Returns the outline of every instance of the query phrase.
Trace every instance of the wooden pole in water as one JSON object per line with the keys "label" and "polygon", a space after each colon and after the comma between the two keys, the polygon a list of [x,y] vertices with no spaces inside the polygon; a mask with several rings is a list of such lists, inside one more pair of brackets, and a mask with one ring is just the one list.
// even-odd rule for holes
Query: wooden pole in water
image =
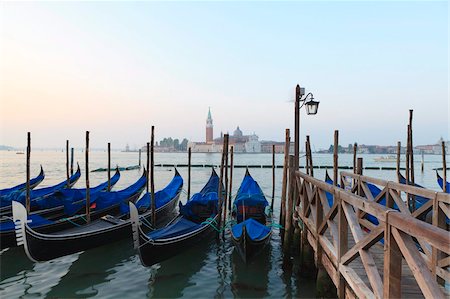
{"label": "wooden pole in water", "polygon": [[27,139],[26,168],[26,208],[28,214],[30,211],[30,165],[31,145],[31,133],[29,132],[27,132]]}
{"label": "wooden pole in water", "polygon": [[222,210],[223,200],[222,193],[224,169],[225,152],[225,148],[226,140],[228,135],[226,134],[225,134],[223,139],[223,143],[221,160],[220,173],[219,178],[218,199],[218,206],[219,210],[218,212],[220,216],[219,219],[218,227],[221,227],[222,217]]}
{"label": "wooden pole in water", "polygon": [[363,173],[363,158],[357,158],[357,173],[358,175],[362,175]]}
{"label": "wooden pole in water", "polygon": [[224,185],[225,192],[223,202],[223,225],[222,238],[224,238],[226,221],[227,219],[227,208],[228,188],[228,152],[229,140],[228,133],[226,139],[225,152],[225,156]]}
{"label": "wooden pole in water", "polygon": [[154,176],[154,126],[152,126],[151,129],[151,139],[150,160],[150,171],[151,182],[150,180],[151,188],[151,193],[152,213],[152,226],[155,227],[156,223],[156,208],[155,197]]}
{"label": "wooden pole in water", "polygon": [[308,140],[306,140],[305,143],[305,156],[306,160],[305,164],[306,174],[309,175],[310,175],[310,168],[309,161],[308,144]]}
{"label": "wooden pole in water", "polygon": [[85,159],[85,165],[86,171],[85,169],[86,175],[86,219],[87,223],[90,223],[90,193],[89,174],[89,131],[86,131],[86,140]]}
{"label": "wooden pole in water", "polygon": [[[406,177],[406,184],[409,185],[410,183],[410,137],[409,132],[410,128],[408,124],[407,129],[407,139],[406,158],[406,169],[405,173]],[[407,195],[407,201],[408,209],[411,210],[411,198],[408,192]]]}
{"label": "wooden pole in water", "polygon": [[274,204],[275,192],[275,146],[273,143],[272,148],[272,190],[271,207],[271,211],[273,211]]}
{"label": "wooden pole in water", "polygon": [[188,201],[190,197],[191,185],[191,147],[189,147],[188,150],[188,188],[187,195],[187,199]]}
{"label": "wooden pole in water", "polygon": [[150,169],[150,144],[151,143],[147,142],[147,165],[146,174],[147,178],[146,183],[146,192],[149,193],[149,188],[150,172],[149,167]]}
{"label": "wooden pole in water", "polygon": [[[414,157],[413,140],[412,125],[413,115],[413,111],[411,108],[409,111],[409,125],[410,153],[410,173],[411,171],[410,177],[411,181],[411,185],[415,186],[415,182],[414,163]],[[416,211],[416,202],[414,194],[412,197],[412,211]]]}
{"label": "wooden pole in water", "polygon": [[446,158],[446,152],[445,141],[442,141],[442,149],[443,167],[443,189],[444,193],[448,192],[447,187],[447,175]]}
{"label": "wooden pole in water", "polygon": [[334,145],[333,164],[333,182],[334,186],[337,186],[338,184],[338,146],[339,142],[338,141],[339,135],[339,131],[337,130],[335,130],[334,135]]}
{"label": "wooden pole in water", "polygon": [[401,152],[401,143],[399,140],[397,143],[397,166],[396,164],[397,176],[398,181],[400,184],[400,168]]}
{"label": "wooden pole in water", "polygon": [[421,171],[423,174],[424,170],[424,153],[422,150],[421,155]]}
{"label": "wooden pole in water", "polygon": [[108,186],[107,191],[110,191],[111,189],[111,145],[112,144],[108,143]]}
{"label": "wooden pole in water", "polygon": [[[286,203],[287,183],[287,179],[289,163],[289,159],[290,137],[290,130],[286,128],[285,132],[285,136],[284,157],[283,172],[282,183],[281,204],[279,221],[281,225],[284,225],[285,221],[286,211]],[[282,242],[284,242],[284,237],[283,239],[284,231],[285,230],[280,230],[281,232],[282,237],[281,238]]]}
{"label": "wooden pole in water", "polygon": [[309,174],[311,175],[309,176],[314,176],[313,165],[312,155],[311,148],[310,136],[309,135],[305,138],[307,138],[307,157],[309,157],[309,161],[308,162],[310,169]]}
{"label": "wooden pole in water", "polygon": [[139,149],[139,160],[138,163],[140,169],[141,166],[141,149]]}
{"label": "wooden pole in water", "polygon": [[291,244],[292,228],[292,221],[294,197],[294,190],[296,182],[295,175],[295,156],[290,155],[289,158],[289,193],[286,211],[285,222],[285,229],[283,247],[285,253],[289,252]]}
{"label": "wooden pole in water", "polygon": [[358,146],[356,142],[355,141],[353,148],[353,170],[356,175],[357,171],[356,168],[357,166],[357,148]]}
{"label": "wooden pole in water", "polygon": [[231,210],[232,192],[232,188],[233,174],[234,160],[233,162],[234,150],[234,146],[231,146],[230,151],[230,178],[229,183],[228,202],[228,209],[231,214]]}
{"label": "wooden pole in water", "polygon": [[73,171],[74,157],[74,149],[72,146],[71,151],[71,158],[70,173],[71,177],[73,175]]}
{"label": "wooden pole in water", "polygon": [[66,178],[67,186],[65,187],[69,188],[70,187],[70,183],[69,166],[69,140],[66,140]]}

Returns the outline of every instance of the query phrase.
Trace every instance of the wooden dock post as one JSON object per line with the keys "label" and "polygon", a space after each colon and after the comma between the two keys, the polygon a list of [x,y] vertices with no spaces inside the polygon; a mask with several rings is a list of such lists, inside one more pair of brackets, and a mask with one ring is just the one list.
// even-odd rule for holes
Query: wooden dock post
{"label": "wooden dock post", "polygon": [[191,199],[190,198],[191,184],[191,147],[189,147],[188,150],[188,185],[187,196],[187,200]]}
{"label": "wooden dock post", "polygon": [[[279,222],[281,225],[285,225],[286,211],[286,201],[287,185],[288,175],[289,159],[290,137],[290,130],[286,128],[285,132],[285,136],[284,157],[283,174],[282,183],[282,187],[281,202],[280,213]],[[284,229],[280,229],[281,235],[281,239],[283,243],[284,241]]]}
{"label": "wooden dock post", "polygon": [[[405,169],[406,183],[408,185],[410,185],[410,136],[409,134],[410,128],[408,124],[407,129],[407,139],[406,158],[406,171]],[[409,210],[411,211],[411,198],[408,192],[407,195],[407,205]]]}
{"label": "wooden dock post", "polygon": [[307,149],[306,147],[307,155],[308,159],[309,157],[309,161],[308,163],[310,168],[309,173],[310,175],[314,177],[314,173],[313,168],[314,170],[312,158],[311,146],[310,137],[308,134],[306,137]]}
{"label": "wooden dock post", "polygon": [[152,126],[151,129],[151,138],[150,159],[150,178],[151,176],[150,184],[151,192],[152,222],[152,226],[156,228],[156,208],[155,197],[154,176],[154,126]]}
{"label": "wooden dock post", "polygon": [[26,157],[26,207],[27,213],[30,213],[30,165],[31,145],[31,133],[29,132],[27,132],[27,147],[26,152],[27,150]]}
{"label": "wooden dock post", "polygon": [[72,146],[71,151],[71,156],[70,169],[70,173],[71,177],[73,175],[73,171],[74,157],[74,149]]}
{"label": "wooden dock post", "polygon": [[271,211],[273,211],[274,204],[275,192],[275,146],[273,143],[272,148],[272,190],[271,207]]}
{"label": "wooden dock post", "polygon": [[401,143],[399,140],[397,143],[397,162],[396,166],[397,176],[397,180],[400,184],[400,168],[401,152]]}
{"label": "wooden dock post", "polygon": [[140,169],[141,166],[141,149],[139,149],[139,158],[138,163]]}
{"label": "wooden dock post", "polygon": [[288,195],[286,212],[285,219],[285,232],[284,237],[283,248],[285,255],[290,253],[291,242],[292,230],[292,221],[294,197],[294,188],[296,183],[295,174],[295,155],[289,155],[289,191]]}
{"label": "wooden dock post", "polygon": [[421,155],[421,171],[423,174],[424,170],[424,153],[422,150]]}
{"label": "wooden dock post", "polygon": [[228,208],[230,212],[231,214],[231,212],[232,190],[233,172],[234,163],[233,159],[234,151],[234,146],[231,146],[230,149],[230,178],[229,183],[228,202]]}
{"label": "wooden dock post", "polygon": [[109,142],[107,147],[108,153],[108,184],[107,191],[109,192],[111,189],[111,145]]}
{"label": "wooden dock post", "polygon": [[146,192],[149,193],[149,189],[150,171],[150,142],[147,142],[147,153],[146,151],[147,157],[147,161],[146,178],[147,176],[146,185]]}
{"label": "wooden dock post", "polygon": [[446,156],[446,150],[445,141],[442,141],[442,152],[443,170],[443,192],[445,193],[449,191],[446,187],[447,187],[447,183],[446,185],[447,179],[447,173]]}
{"label": "wooden dock post", "polygon": [[[411,108],[409,111],[409,129],[410,149],[410,173],[411,171],[410,177],[411,181],[411,185],[415,186],[415,182],[414,163],[414,157],[413,140],[412,125],[413,115],[413,111]],[[415,196],[412,196],[412,211],[416,211],[416,200]]]}
{"label": "wooden dock post", "polygon": [[228,188],[228,152],[229,140],[228,133],[225,142],[225,157],[224,184],[224,189],[225,193],[223,199],[223,220],[222,233],[222,237],[224,240],[226,222],[227,220],[227,208]]}
{"label": "wooden dock post", "polygon": [[340,131],[336,130],[334,132],[334,142],[333,165],[333,182],[334,186],[338,186],[338,148],[339,144],[338,140],[339,136],[339,132]]}
{"label": "wooden dock post", "polygon": [[[223,137],[222,154],[221,158],[220,173],[219,178],[218,199],[218,206],[219,210],[218,212],[220,216],[219,219],[218,223],[218,227],[221,228],[222,226],[223,206],[223,200],[224,202],[223,195],[223,187],[224,169],[225,159],[226,141],[228,138],[228,134],[225,134]],[[219,237],[219,232],[217,232],[217,237]]]}
{"label": "wooden dock post", "polygon": [[353,171],[356,175],[357,171],[356,170],[357,164],[357,148],[358,146],[356,142],[355,141],[353,148]]}
{"label": "wooden dock post", "polygon": [[66,176],[67,188],[70,188],[70,182],[69,165],[69,140],[66,140]]}
{"label": "wooden dock post", "polygon": [[90,192],[89,173],[89,131],[86,131],[86,140],[85,159],[85,165],[86,171],[85,169],[86,175],[86,222],[90,224]]}
{"label": "wooden dock post", "polygon": [[309,154],[307,148],[308,150],[308,142],[306,139],[305,144],[305,168],[306,174],[310,175],[310,171],[311,169],[309,163]]}
{"label": "wooden dock post", "polygon": [[363,158],[357,158],[357,173],[358,175],[362,175],[363,173]]}

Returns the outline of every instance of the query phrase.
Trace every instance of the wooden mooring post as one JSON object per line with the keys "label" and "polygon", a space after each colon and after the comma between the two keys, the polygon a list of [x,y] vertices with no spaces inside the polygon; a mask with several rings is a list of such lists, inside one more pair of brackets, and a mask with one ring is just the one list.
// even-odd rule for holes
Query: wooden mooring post
{"label": "wooden mooring post", "polygon": [[286,211],[285,220],[285,225],[284,223],[285,231],[284,235],[283,250],[285,255],[289,255],[291,247],[292,227],[292,223],[294,196],[294,189],[295,181],[294,177],[295,169],[295,155],[289,155],[289,189],[288,194]]}
{"label": "wooden mooring post", "polygon": [[228,201],[228,209],[231,214],[232,207],[231,209],[232,195],[232,189],[233,173],[234,163],[233,159],[234,153],[234,146],[231,146],[230,149],[230,178],[229,182]]}
{"label": "wooden mooring post", "polygon": [[138,161],[139,169],[141,166],[141,149],[139,149]]}
{"label": "wooden mooring post", "polygon": [[149,189],[150,171],[150,142],[147,142],[147,147],[146,145],[147,151],[146,150],[147,157],[147,161],[146,178],[147,178],[146,183],[146,192],[149,193]]}
{"label": "wooden mooring post", "polygon": [[71,150],[71,154],[70,167],[70,173],[71,177],[73,175],[73,171],[74,157],[74,149],[72,146]]}
{"label": "wooden mooring post", "polygon": [[273,211],[275,195],[275,146],[273,143],[272,148],[272,190],[271,207],[271,211]]}
{"label": "wooden mooring post", "polygon": [[397,161],[396,165],[397,177],[397,182],[401,183],[400,182],[400,168],[401,152],[401,143],[399,140],[397,143]]}
{"label": "wooden mooring post", "polygon": [[[223,138],[223,142],[221,160],[220,170],[219,181],[218,195],[219,199],[218,206],[219,206],[219,210],[218,212],[220,216],[219,219],[218,223],[218,227],[221,228],[222,227],[223,207],[224,202],[223,193],[223,184],[224,174],[225,156],[225,151],[227,147],[228,134],[225,134]],[[218,231],[217,235],[218,239],[220,235]]]}
{"label": "wooden mooring post", "polygon": [[86,139],[85,158],[85,165],[86,171],[85,169],[86,175],[86,222],[90,224],[90,192],[89,173],[89,131],[86,131]]}
{"label": "wooden mooring post", "polygon": [[448,192],[450,190],[447,190],[447,183],[446,185],[447,179],[447,175],[446,150],[445,142],[443,140],[441,145],[442,149],[442,153],[443,169],[443,190],[444,192]]}
{"label": "wooden mooring post", "polygon": [[225,228],[228,216],[227,209],[228,189],[228,150],[229,144],[228,137],[229,139],[228,135],[226,139],[225,158],[225,162],[224,181],[224,191],[225,191],[223,199],[223,217],[222,236],[223,240],[225,240]]}
{"label": "wooden mooring post", "polygon": [[156,209],[155,196],[154,175],[154,126],[152,126],[151,129],[151,138],[150,159],[150,178],[151,198],[152,218],[152,226],[156,228]]}
{"label": "wooden mooring post", "polygon": [[69,140],[66,140],[66,187],[69,188],[70,188],[70,184],[69,163]]}
{"label": "wooden mooring post", "polygon": [[192,155],[191,151],[191,147],[189,147],[188,150],[188,185],[187,196],[187,200],[191,199],[190,198],[191,188],[191,155]]}
{"label": "wooden mooring post", "polygon": [[31,133],[29,132],[27,132],[27,139],[26,158],[26,207],[27,213],[30,213],[30,166],[31,146]]}
{"label": "wooden mooring post", "polygon": [[111,143],[108,143],[107,147],[108,155],[108,171],[107,169],[108,175],[108,184],[107,191],[109,192],[111,189]]}
{"label": "wooden mooring post", "polygon": [[285,223],[286,213],[286,203],[287,185],[288,175],[289,159],[290,137],[290,130],[286,128],[285,132],[285,136],[284,157],[283,173],[282,182],[282,189],[280,205],[280,213],[279,222],[284,228],[280,230],[281,234],[281,239],[283,243],[284,241]]}

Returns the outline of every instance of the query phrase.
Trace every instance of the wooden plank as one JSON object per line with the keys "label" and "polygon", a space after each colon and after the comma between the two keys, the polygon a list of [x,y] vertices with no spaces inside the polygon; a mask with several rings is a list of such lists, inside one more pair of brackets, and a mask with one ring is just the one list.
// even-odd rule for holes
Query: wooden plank
{"label": "wooden plank", "polygon": [[450,266],[450,256],[448,256],[438,261],[438,267],[446,267]]}
{"label": "wooden plank", "polygon": [[448,205],[442,202],[439,202],[439,207],[445,215],[449,218],[450,218],[450,210],[448,206],[446,206]]}
{"label": "wooden plank", "polygon": [[338,209],[338,244],[337,248],[338,254],[338,269],[339,275],[338,294],[339,298],[344,298],[346,290],[346,277],[343,275],[340,264],[342,256],[347,252],[348,248],[348,222],[345,216],[342,206],[342,201],[340,197],[340,193],[336,193],[334,199],[339,204]]}
{"label": "wooden plank", "polygon": [[[362,262],[366,270],[368,278],[373,290],[376,297],[381,298],[383,295],[383,286],[382,281],[374,260],[373,257],[368,250],[361,249],[359,252]],[[355,213],[350,205],[345,202],[342,202],[342,206],[349,225],[351,231],[356,243],[359,243],[364,237],[362,230],[358,224],[358,220]],[[341,263],[342,265],[342,258]]]}
{"label": "wooden plank", "polygon": [[370,289],[364,282],[351,267],[343,265],[339,265],[340,273],[345,279],[348,285],[356,295],[359,298],[377,298],[374,294]]}
{"label": "wooden plank", "polygon": [[382,226],[378,226],[377,228],[365,236],[350,249],[341,259],[341,263],[345,265],[347,265],[353,261],[357,256],[358,252],[362,250],[366,250],[371,247],[379,241],[383,237],[384,229]]}
{"label": "wooden plank", "polygon": [[338,264],[337,259],[337,253],[335,248],[325,236],[319,236],[319,241],[321,245],[323,250],[330,260],[336,269]]}
{"label": "wooden plank", "polygon": [[321,255],[321,263],[325,269],[335,285],[335,287],[338,283],[339,279],[338,277],[339,277],[337,270],[335,268],[335,267],[329,259],[327,255]]}
{"label": "wooden plank", "polygon": [[404,232],[392,227],[391,231],[399,247],[417,282],[423,293],[426,298],[446,298],[439,288],[439,286],[428,269],[426,263],[420,255],[418,250],[411,236],[408,235]]}

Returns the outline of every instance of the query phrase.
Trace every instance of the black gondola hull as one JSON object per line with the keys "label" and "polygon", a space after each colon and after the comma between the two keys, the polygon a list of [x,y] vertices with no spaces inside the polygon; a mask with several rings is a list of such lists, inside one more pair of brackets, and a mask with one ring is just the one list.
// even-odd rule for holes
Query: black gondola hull
{"label": "black gondola hull", "polygon": [[[171,239],[159,240],[150,240],[139,228],[139,250],[138,250],[141,261],[143,265],[148,267],[168,259],[181,253],[190,247],[215,234],[215,229],[209,225],[205,225],[200,230],[187,234],[175,237]],[[215,219],[217,221],[218,217],[217,215]]]}
{"label": "black gondola hull", "polygon": [[231,232],[232,240],[238,253],[245,263],[249,262],[252,258],[260,253],[269,242],[271,237],[272,231],[271,231],[263,238],[259,240],[252,240],[249,236],[247,232],[245,225],[243,228],[242,234],[239,239],[232,234]]}

